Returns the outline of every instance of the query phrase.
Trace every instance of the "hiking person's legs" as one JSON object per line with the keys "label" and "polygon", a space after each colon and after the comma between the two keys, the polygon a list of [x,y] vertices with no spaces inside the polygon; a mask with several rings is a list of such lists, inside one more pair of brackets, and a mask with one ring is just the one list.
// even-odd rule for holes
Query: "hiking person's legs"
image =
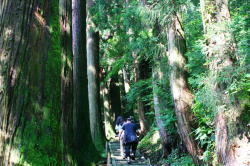
{"label": "hiking person's legs", "polygon": [[125,158],[130,157],[130,155],[131,143],[127,143],[123,144],[125,145],[125,157],[127,157]]}
{"label": "hiking person's legs", "polygon": [[132,142],[131,144],[132,152],[133,154],[132,159],[135,159],[137,146],[138,144],[137,140],[136,142]]}

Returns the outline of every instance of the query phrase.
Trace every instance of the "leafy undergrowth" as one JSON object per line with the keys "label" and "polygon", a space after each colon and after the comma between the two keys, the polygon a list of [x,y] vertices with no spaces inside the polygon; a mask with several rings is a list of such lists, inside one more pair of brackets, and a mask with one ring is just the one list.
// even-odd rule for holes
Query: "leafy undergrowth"
{"label": "leafy undergrowth", "polygon": [[194,166],[193,162],[190,156],[184,153],[181,153],[179,149],[173,149],[171,153],[167,158],[163,158],[162,155],[162,148],[161,146],[159,134],[156,128],[151,127],[150,131],[147,134],[143,139],[139,142],[138,149],[145,157],[150,159],[152,165],[157,166]]}
{"label": "leafy undergrowth", "polygon": [[159,134],[158,134],[157,130],[151,128],[151,129],[143,139],[139,142],[138,149],[146,158],[150,158],[151,163],[157,163],[161,158],[162,153],[161,146],[159,138]]}

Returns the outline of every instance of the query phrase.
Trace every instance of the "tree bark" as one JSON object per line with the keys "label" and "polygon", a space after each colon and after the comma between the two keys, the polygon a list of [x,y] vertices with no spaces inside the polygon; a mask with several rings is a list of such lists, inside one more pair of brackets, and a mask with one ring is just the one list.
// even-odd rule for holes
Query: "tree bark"
{"label": "tree bark", "polygon": [[186,78],[186,73],[185,66],[186,62],[184,57],[184,53],[186,49],[185,42],[183,35],[181,25],[176,15],[172,15],[172,21],[169,27],[168,34],[168,49],[169,53],[168,57],[168,61],[171,69],[170,74],[170,80],[171,90],[174,102],[175,107],[175,111],[177,119],[177,126],[182,140],[186,146],[187,150],[192,157],[195,164],[200,165],[201,163],[199,159],[199,151],[195,142],[193,138],[191,137],[190,120],[192,116],[190,112],[191,107],[193,99],[193,96],[189,90]]}
{"label": "tree bark", "polygon": [[61,122],[61,127],[63,147],[63,165],[67,165],[69,166],[73,165],[73,158],[72,154],[73,148],[73,142],[72,138],[73,132],[73,95],[72,90],[73,92],[72,77],[72,43],[70,19],[71,17],[71,0],[60,0],[59,3],[59,13],[61,32],[61,45],[62,49],[61,56],[62,61],[61,80],[61,107],[62,111]]}
{"label": "tree bark", "polygon": [[171,148],[170,141],[168,137],[167,132],[164,126],[164,122],[161,118],[162,115],[161,112],[162,111],[167,109],[163,106],[160,94],[159,95],[159,90],[158,86],[159,86],[158,80],[159,80],[163,79],[159,77],[159,72],[160,72],[157,68],[159,67],[157,66],[152,67],[154,68],[152,72],[153,86],[153,94],[154,108],[156,121],[156,125],[157,125],[160,136],[163,152],[163,157],[167,157],[171,152]]}
{"label": "tree bark", "polygon": [[[146,121],[145,115],[144,106],[143,102],[141,101],[141,97],[140,95],[137,99],[137,110],[139,118],[140,128],[142,136],[144,134],[145,134],[148,129],[148,127]],[[140,81],[141,77],[140,79],[140,66],[138,58],[138,55],[134,52],[133,51],[132,55],[134,59],[134,66],[135,82],[136,82]]]}
{"label": "tree bark", "polygon": [[[101,82],[101,92],[103,108],[104,125],[105,135],[108,140],[109,140],[115,137],[115,133],[113,123],[115,121],[115,117],[114,113],[113,113],[111,108],[110,91],[110,80],[106,81],[108,82]],[[106,71],[102,70],[101,75],[101,80],[105,79],[104,78],[105,72]]]}
{"label": "tree bark", "polygon": [[86,50],[86,1],[82,0],[72,0],[72,39],[73,61],[73,95],[74,99],[73,104],[73,121],[74,143],[74,157],[77,165],[88,165],[100,156],[97,153],[91,137],[89,116],[88,93],[87,69]]}
{"label": "tree bark", "polygon": [[122,70],[123,76],[124,85],[125,93],[128,93],[130,89],[130,81],[128,77],[128,71],[127,73],[125,66]]}
{"label": "tree bark", "polygon": [[[23,158],[26,162],[30,162],[27,156],[32,156],[35,158],[42,157],[49,157],[61,162],[61,148],[55,144],[60,142],[60,129],[59,125],[60,117],[60,48],[55,49],[55,46],[60,45],[60,41],[56,34],[59,28],[58,9],[58,4],[54,0],[50,1],[44,0],[26,0],[22,1],[8,0],[2,0],[0,4],[0,82],[1,86],[0,91],[0,122],[0,165],[17,165]],[[59,165],[59,162],[51,161],[44,161],[44,165]],[[40,144],[44,141],[46,136],[46,147]],[[53,33],[49,31],[51,27]]]}
{"label": "tree bark", "polygon": [[121,102],[120,87],[118,84],[119,84],[118,75],[117,73],[116,75],[112,76],[112,77],[110,81],[110,87],[109,91],[111,104],[111,109],[112,111],[115,115],[115,119],[120,115],[122,114],[121,106]]}
{"label": "tree bark", "polygon": [[209,80],[208,85],[216,96],[214,110],[216,112],[215,123],[215,141],[218,163],[227,166],[233,166],[238,165],[245,166],[250,164],[250,154],[248,153],[250,149],[249,136],[247,133],[247,126],[242,123],[241,118],[244,113],[244,110],[240,108],[240,105],[238,99],[233,97],[226,93],[227,83],[219,82],[218,78],[222,72],[228,72],[227,69],[236,67],[236,44],[233,36],[230,31],[229,24],[231,20],[227,0],[200,0],[202,15],[204,31],[206,35],[207,53],[206,57],[207,57],[208,66],[210,71],[208,76]]}
{"label": "tree bark", "polygon": [[102,151],[104,147],[103,144],[103,139],[100,124],[101,126],[101,117],[100,102],[100,98],[99,73],[99,33],[94,31],[94,24],[91,17],[90,11],[94,4],[93,0],[88,0],[87,3],[88,10],[87,11],[87,64],[88,86],[88,92],[89,108],[90,128],[92,139],[96,147],[99,151]]}

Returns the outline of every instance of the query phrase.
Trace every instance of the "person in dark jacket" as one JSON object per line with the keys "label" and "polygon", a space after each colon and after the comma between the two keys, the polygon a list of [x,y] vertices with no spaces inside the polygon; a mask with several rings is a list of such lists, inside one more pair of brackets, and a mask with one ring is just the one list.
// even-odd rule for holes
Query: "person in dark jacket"
{"label": "person in dark jacket", "polygon": [[[127,121],[122,127],[122,132],[124,132],[124,137],[123,139],[125,147],[125,156],[128,160],[129,164],[130,162],[130,157],[133,161],[135,158],[136,150],[138,143],[137,130],[139,130],[139,126],[133,122],[133,120],[130,116],[127,120]],[[133,155],[130,154],[131,149]]]}

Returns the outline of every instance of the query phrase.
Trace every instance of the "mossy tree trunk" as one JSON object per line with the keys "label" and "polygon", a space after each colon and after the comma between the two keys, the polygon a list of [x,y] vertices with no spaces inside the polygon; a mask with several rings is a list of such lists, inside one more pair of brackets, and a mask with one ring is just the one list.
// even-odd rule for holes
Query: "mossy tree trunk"
{"label": "mossy tree trunk", "polygon": [[168,52],[169,50],[168,60],[170,67],[170,80],[171,90],[174,102],[175,107],[175,111],[177,119],[177,125],[180,136],[193,160],[196,165],[200,165],[200,161],[199,156],[200,156],[199,151],[195,142],[191,135],[190,122],[192,115],[190,111],[193,99],[193,96],[190,91],[188,87],[187,80],[186,78],[187,74],[185,67],[186,63],[184,56],[185,50],[186,52],[185,40],[183,36],[183,30],[180,22],[176,14],[172,14],[171,21],[168,31]]}
{"label": "mossy tree trunk", "polygon": [[[12,0],[4,0],[0,2],[0,57],[0,82],[1,86],[0,117],[1,121],[0,134],[0,165],[33,164],[56,165],[60,165],[61,158],[60,125],[59,127],[60,115],[60,75],[61,65],[60,34],[58,5],[57,1],[39,0],[35,1],[31,0],[18,1]],[[49,158],[51,160],[44,160]]]}
{"label": "mossy tree trunk", "polygon": [[241,120],[245,110],[241,109],[237,97],[230,96],[226,91],[228,83],[220,80],[221,74],[231,72],[230,76],[234,74],[232,73],[237,66],[236,49],[236,44],[233,36],[230,30],[229,25],[231,20],[227,0],[200,0],[206,43],[206,54],[209,70],[210,71],[208,76],[209,80],[208,83],[212,93],[216,96],[214,102],[215,103],[213,108],[215,112],[215,140],[218,163],[227,166],[240,165],[245,166],[250,163],[250,156],[249,151],[250,147],[249,138],[249,133],[247,133],[247,124],[243,124]]}

